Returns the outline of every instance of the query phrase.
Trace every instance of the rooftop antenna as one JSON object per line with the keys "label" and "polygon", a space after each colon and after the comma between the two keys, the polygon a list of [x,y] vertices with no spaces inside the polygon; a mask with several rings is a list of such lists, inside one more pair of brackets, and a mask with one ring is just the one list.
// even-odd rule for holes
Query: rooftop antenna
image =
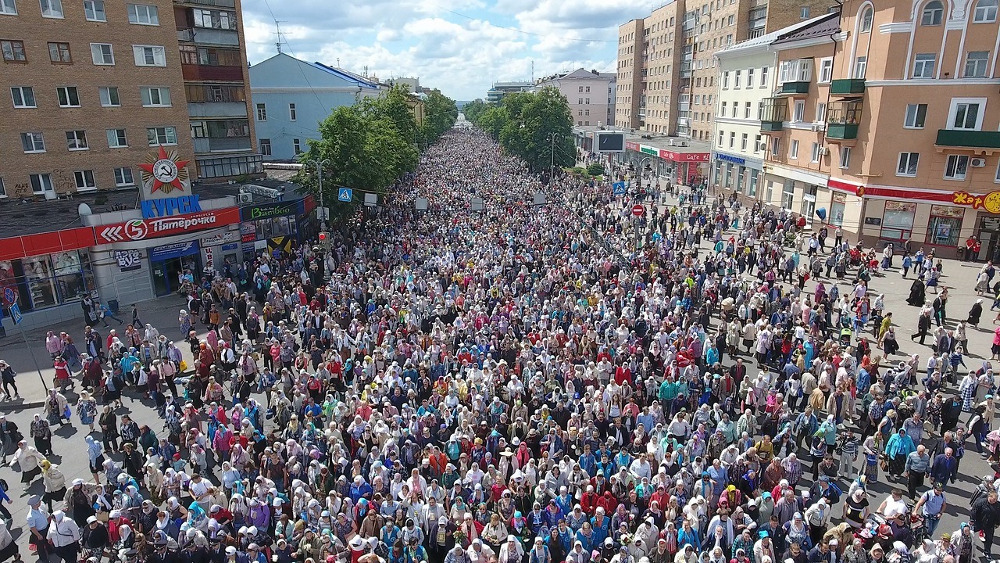
{"label": "rooftop antenna", "polygon": [[276,43],[275,43],[278,54],[282,53],[282,34],[280,28],[280,23],[285,23],[284,21],[274,20],[276,31]]}

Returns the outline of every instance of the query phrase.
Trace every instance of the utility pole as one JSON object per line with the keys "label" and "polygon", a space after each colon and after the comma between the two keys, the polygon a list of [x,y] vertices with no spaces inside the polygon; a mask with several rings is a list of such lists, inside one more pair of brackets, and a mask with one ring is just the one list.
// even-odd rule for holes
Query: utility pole
{"label": "utility pole", "polygon": [[327,229],[327,213],[324,204],[323,175],[323,166],[331,164],[330,163],[329,159],[305,161],[302,162],[303,165],[315,165],[318,182],[319,196],[319,207],[321,211],[322,218],[321,223],[321,230],[324,231]]}
{"label": "utility pole", "polygon": [[550,183],[554,178],[554,148],[556,139],[559,135],[556,133],[551,133],[550,136]]}

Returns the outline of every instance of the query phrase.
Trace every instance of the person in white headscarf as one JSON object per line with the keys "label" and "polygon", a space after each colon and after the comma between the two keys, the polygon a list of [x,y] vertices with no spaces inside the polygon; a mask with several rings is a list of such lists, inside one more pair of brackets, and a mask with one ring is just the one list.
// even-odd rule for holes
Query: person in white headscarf
{"label": "person in white headscarf", "polygon": [[78,525],[71,518],[67,518],[64,512],[60,510],[54,512],[48,530],[47,538],[53,546],[54,553],[66,563],[76,563],[80,549],[81,532]]}

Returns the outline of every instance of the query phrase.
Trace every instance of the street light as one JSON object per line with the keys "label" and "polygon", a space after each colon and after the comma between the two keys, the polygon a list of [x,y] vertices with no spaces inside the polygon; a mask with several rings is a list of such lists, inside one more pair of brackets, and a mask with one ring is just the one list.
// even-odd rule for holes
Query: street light
{"label": "street light", "polygon": [[329,159],[315,160],[308,160],[302,161],[302,165],[314,165],[316,168],[316,172],[318,180],[319,194],[320,203],[319,201],[320,214],[322,215],[321,224],[321,230],[325,231],[327,227],[326,221],[328,216],[324,203],[323,184],[322,185],[323,175],[323,166],[331,164]]}

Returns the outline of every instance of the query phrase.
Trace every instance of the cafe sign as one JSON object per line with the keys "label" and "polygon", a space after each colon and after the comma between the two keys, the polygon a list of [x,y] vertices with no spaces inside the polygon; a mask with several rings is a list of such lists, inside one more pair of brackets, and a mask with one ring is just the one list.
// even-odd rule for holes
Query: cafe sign
{"label": "cafe sign", "polygon": [[996,190],[984,195],[975,195],[964,192],[955,192],[953,195],[953,204],[979,209],[982,208],[991,213],[1000,213],[1000,190]]}
{"label": "cafe sign", "polygon": [[252,221],[288,215],[292,215],[296,213],[299,207],[299,201],[287,202],[264,204],[240,208],[241,221]]}

